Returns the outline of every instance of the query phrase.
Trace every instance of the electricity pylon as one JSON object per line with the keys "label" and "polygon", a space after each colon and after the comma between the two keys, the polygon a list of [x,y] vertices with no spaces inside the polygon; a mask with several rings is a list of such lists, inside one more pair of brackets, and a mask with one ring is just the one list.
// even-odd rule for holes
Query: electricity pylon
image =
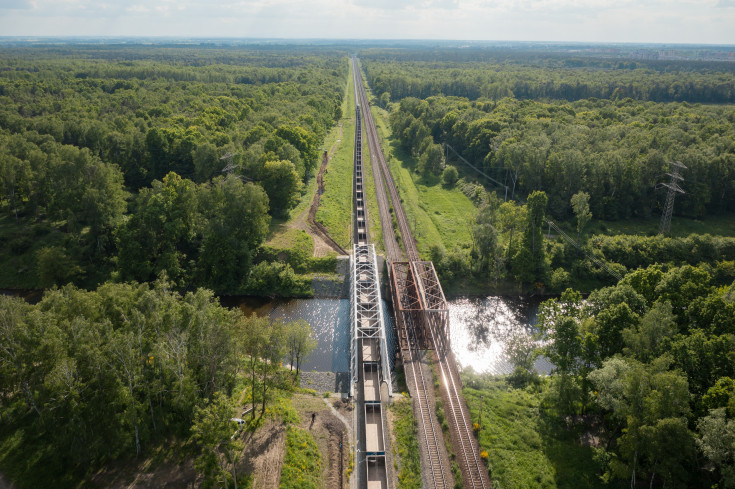
{"label": "electricity pylon", "polygon": [[677,193],[686,193],[678,184],[685,179],[679,175],[679,170],[688,168],[680,162],[676,161],[673,161],[669,163],[672,167],[671,172],[666,174],[670,177],[669,183],[661,183],[656,186],[657,189],[665,187],[668,189],[667,196],[661,220],[659,234],[665,235],[669,233],[670,229],[675,197]]}

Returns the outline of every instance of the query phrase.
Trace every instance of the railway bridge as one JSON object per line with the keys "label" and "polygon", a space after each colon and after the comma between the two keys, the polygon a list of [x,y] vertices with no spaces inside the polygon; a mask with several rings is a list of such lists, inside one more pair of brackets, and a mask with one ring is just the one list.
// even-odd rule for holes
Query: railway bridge
{"label": "railway bridge", "polygon": [[[358,413],[364,420],[359,430],[364,442],[357,443],[366,458],[366,474],[358,476],[358,487],[387,488],[384,420],[379,386],[385,384],[388,396],[392,396],[384,325],[382,319],[380,292],[374,246],[370,241],[362,162],[363,130],[367,138],[388,269],[390,287],[402,360],[418,426],[424,487],[437,489],[455,487],[442,431],[436,416],[433,381],[430,369],[431,362],[440,381],[441,395],[455,455],[461,469],[463,487],[470,489],[491,489],[491,484],[487,470],[479,455],[479,447],[474,437],[468,410],[461,393],[461,383],[450,345],[448,308],[441,286],[432,262],[421,260],[396,187],[382,151],[357,58],[352,57],[352,65],[356,102],[355,171],[353,181],[354,207],[354,242],[351,273],[352,305],[352,339],[351,370],[353,391],[358,404]],[[391,205],[398,225],[401,247],[392,226]]]}

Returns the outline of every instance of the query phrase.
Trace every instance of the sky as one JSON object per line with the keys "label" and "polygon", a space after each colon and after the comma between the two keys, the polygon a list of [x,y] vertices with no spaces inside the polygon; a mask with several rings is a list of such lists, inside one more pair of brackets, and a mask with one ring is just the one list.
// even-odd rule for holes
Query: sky
{"label": "sky", "polygon": [[735,0],[219,0],[0,0],[0,36],[129,36],[269,38],[370,39],[432,39],[510,41],[686,43],[703,44],[735,44]]}

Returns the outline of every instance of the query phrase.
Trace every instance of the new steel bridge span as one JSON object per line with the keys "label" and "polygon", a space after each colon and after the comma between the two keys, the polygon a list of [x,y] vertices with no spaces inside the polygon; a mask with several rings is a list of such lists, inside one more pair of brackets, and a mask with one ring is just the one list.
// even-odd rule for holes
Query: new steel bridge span
{"label": "new steel bridge span", "polygon": [[[461,383],[449,342],[449,321],[447,304],[432,262],[421,260],[396,187],[382,151],[357,59],[352,57],[352,65],[358,111],[362,110],[361,125],[367,137],[390,278],[390,286],[396,320],[396,325],[408,387],[413,398],[414,410],[418,423],[425,486],[436,488],[454,488],[454,482],[442,433],[437,420],[433,400],[433,382],[421,361],[424,351],[432,350],[441,387],[441,394],[455,454],[461,470],[464,488],[488,489],[492,487],[487,470],[479,455],[479,447],[473,433],[468,409],[461,393]],[[365,218],[362,228],[356,220],[356,244],[363,236],[367,243],[369,232]],[[392,226],[391,202],[403,246],[402,250]],[[356,138],[362,139],[361,131],[356,129]],[[365,234],[361,236],[360,229],[365,229]],[[384,379],[390,381],[389,372]]]}

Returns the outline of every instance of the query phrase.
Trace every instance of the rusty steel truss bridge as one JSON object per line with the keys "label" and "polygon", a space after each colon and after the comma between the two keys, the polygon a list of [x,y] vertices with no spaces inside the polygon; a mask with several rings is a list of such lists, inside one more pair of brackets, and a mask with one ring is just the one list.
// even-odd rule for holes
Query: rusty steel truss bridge
{"label": "rusty steel truss bridge", "polygon": [[[368,245],[370,236],[364,187],[362,180],[362,130],[367,137],[385,250],[391,297],[395,313],[396,327],[406,378],[417,420],[421,450],[424,487],[441,488],[453,488],[455,484],[443,435],[436,416],[434,385],[427,363],[432,363],[441,386],[440,392],[451,436],[453,451],[461,470],[463,487],[471,489],[488,489],[492,487],[487,469],[480,457],[479,447],[473,433],[469,412],[461,392],[461,382],[454,358],[451,352],[448,307],[438,276],[432,262],[421,260],[397,189],[383,153],[357,58],[351,57],[357,110],[356,117],[355,172],[359,171],[360,181],[355,183],[354,260],[361,252],[358,247],[369,246],[365,260],[375,257],[372,245]],[[384,334],[375,338],[375,344],[380,345],[373,369],[380,370],[382,379],[390,384],[390,374],[387,370]],[[354,369],[359,377],[367,378],[365,365]],[[398,234],[392,227],[393,216],[397,222]],[[353,296],[353,303],[360,304],[359,298]],[[359,336],[357,324],[352,330]],[[366,395],[367,389],[363,386],[362,393]],[[353,357],[356,366],[359,359]],[[359,153],[359,168],[356,162]]]}

